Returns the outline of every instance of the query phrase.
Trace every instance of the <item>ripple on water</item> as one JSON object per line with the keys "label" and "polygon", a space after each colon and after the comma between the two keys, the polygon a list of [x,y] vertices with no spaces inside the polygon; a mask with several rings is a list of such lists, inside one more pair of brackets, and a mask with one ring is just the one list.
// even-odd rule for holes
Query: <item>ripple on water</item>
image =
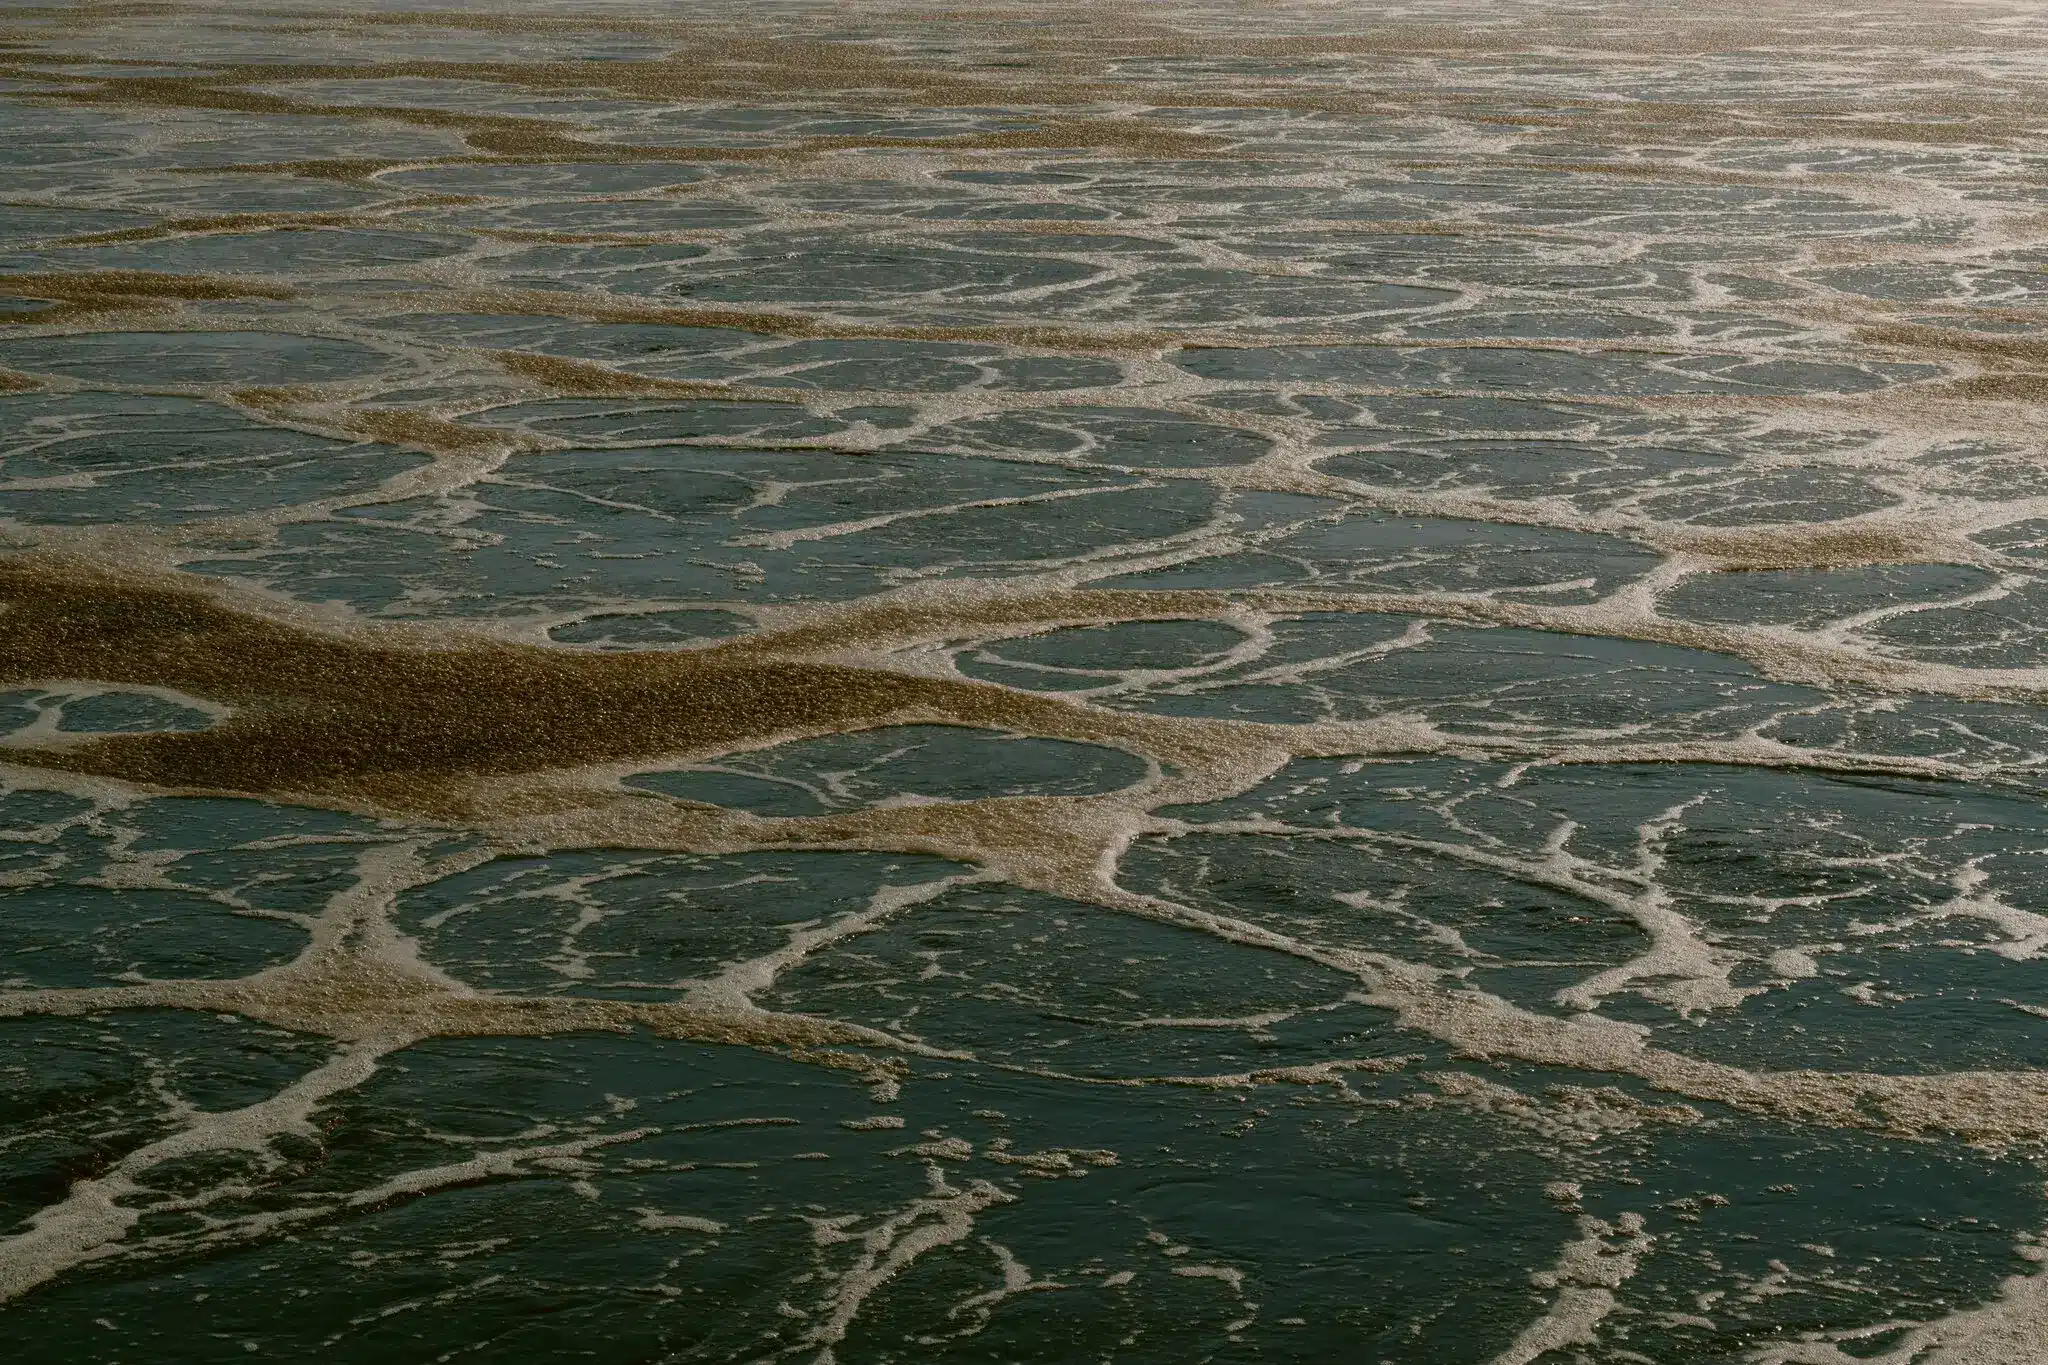
{"label": "ripple on water", "polygon": [[593,850],[499,859],[402,895],[396,920],[433,963],[478,988],[629,1000],[674,1000],[687,994],[691,982],[715,977],[723,967],[779,949],[794,927],[831,924],[864,911],[884,888],[930,884],[967,869],[934,859],[865,853],[750,854],[726,857],[638,854]]}
{"label": "ripple on water", "polygon": [[1622,539],[1583,533],[1460,519],[1406,517],[1366,512],[1329,518],[1247,548],[1189,559],[1179,564],[1101,580],[1098,586],[1158,589],[1282,587],[1317,591],[1403,593],[1429,592],[1515,594],[1560,603],[1591,602],[1654,567],[1656,554]]}
{"label": "ripple on water", "polygon": [[412,615],[505,615],[585,609],[647,598],[674,604],[852,598],[917,578],[994,574],[1018,563],[1080,557],[1137,539],[1185,533],[1209,518],[1217,496],[1206,484],[1168,483],[1013,462],[905,454],[869,455],[658,447],[523,454],[458,495],[356,506],[325,519],[282,527],[274,544],[248,555],[207,559],[203,571],[250,578],[309,601],[344,601],[373,611]]}
{"label": "ripple on water", "polygon": [[584,162],[580,163],[501,163],[433,166],[391,171],[378,176],[375,183],[416,193],[474,195],[508,198],[584,195],[637,194],[672,186],[697,184],[718,174],[713,168],[680,164]]}
{"label": "ripple on water", "polygon": [[656,442],[741,438],[794,443],[820,442],[847,430],[846,414],[821,415],[793,403],[704,400],[661,401],[655,400],[558,399],[504,405],[475,415],[472,419],[580,444],[602,442],[637,447]]}
{"label": "ripple on water", "polygon": [[146,385],[197,386],[246,386],[335,382],[389,371],[403,363],[395,355],[354,341],[284,332],[244,331],[194,331],[190,332],[114,332],[28,338],[0,338],[0,365],[23,371],[94,381]]}
{"label": "ripple on water", "polygon": [[0,727],[0,747],[30,747],[62,741],[66,737],[108,734],[193,732],[210,728],[218,718],[206,705],[150,693],[107,689],[87,685],[0,692]]}
{"label": "ripple on water", "polygon": [[1122,789],[1142,780],[1149,770],[1142,758],[1100,745],[1028,737],[958,726],[908,725],[795,741],[692,768],[637,775],[626,779],[627,785],[692,800],[775,816],[812,815],[871,806],[945,800],[968,801],[1002,797],[1080,796]]}
{"label": "ripple on water", "polygon": [[[434,341],[592,360],[650,379],[684,382],[747,383],[770,387],[944,393],[964,389],[1047,391],[1094,387],[1114,382],[1123,373],[1117,362],[1086,357],[1015,355],[972,343],[876,339],[786,340],[732,327],[580,322],[532,316],[448,315],[404,315],[386,325]],[[608,269],[601,260],[591,269]]]}
{"label": "ripple on water", "polygon": [[973,451],[1010,454],[1039,453],[1068,460],[1128,468],[1184,469],[1244,465],[1264,456],[1271,442],[1255,432],[1216,423],[1201,422],[1175,412],[1140,408],[1075,407],[1013,411],[936,428],[915,438],[922,445],[937,443]]}
{"label": "ripple on water", "polygon": [[1938,366],[1892,362],[1835,362],[1709,354],[1661,356],[1638,353],[1499,348],[1303,347],[1274,346],[1256,349],[1187,350],[1174,362],[1198,377],[1230,383],[1324,384],[1339,387],[1444,389],[1591,396],[1659,396],[1725,394],[1861,393],[1945,374]]}
{"label": "ripple on water", "polygon": [[734,613],[709,610],[680,609],[676,610],[625,610],[594,613],[550,629],[547,636],[555,642],[613,649],[640,649],[664,645],[705,643],[746,631],[748,619]]}
{"label": "ripple on water", "polygon": [[[0,1178],[0,1233],[17,1234],[32,1213],[62,1199],[74,1181],[100,1174],[126,1153],[176,1133],[187,1121],[181,1106],[218,1111],[261,1102],[321,1063],[332,1051],[330,1042],[236,1019],[184,1011],[124,1010],[89,1018],[16,1016],[0,1019]],[[245,1168],[253,1173],[262,1164],[252,1159]]]}
{"label": "ripple on water", "polygon": [[375,443],[320,437],[265,423],[231,407],[166,396],[79,393],[0,395],[0,488],[5,494],[5,517],[33,523],[173,523],[248,513],[372,490],[385,479],[428,462],[429,456]]}
{"label": "ripple on water", "polygon": [[[2048,891],[2037,800],[1963,785],[1694,764],[1508,770],[1505,765],[1416,759],[1300,761],[1245,796],[1175,812],[1195,826],[1188,836],[1149,840],[1123,866],[1126,886],[1171,893],[1318,941],[1328,934],[1404,959],[1424,961],[1531,1008],[1590,1007],[1646,1027],[1663,1047],[1755,1070],[1865,1070],[1903,1075],[2039,1067],[2043,1061],[2037,1020],[2013,1005],[2034,997],[2048,919],[2030,910]],[[1242,820],[1270,821],[1268,837],[1227,830]]]}
{"label": "ripple on water", "polygon": [[296,278],[331,274],[352,277],[457,255],[470,248],[469,240],[459,236],[341,228],[280,228],[258,232],[231,232],[169,237],[153,241],[43,252],[41,258],[49,268],[72,270],[128,270],[183,274],[262,275]]}
{"label": "ripple on water", "polygon": [[[307,946],[307,917],[357,880],[358,857],[376,827],[368,822],[251,801],[163,798],[108,808],[53,793],[17,790],[0,799],[0,826],[13,835],[5,844],[10,930],[0,948],[0,981],[17,988],[93,986],[195,978],[232,978],[284,963]],[[84,717],[94,733],[138,733],[133,713]]]}
{"label": "ripple on water", "polygon": [[1307,616],[1274,623],[1271,646],[1256,657],[1181,679],[1143,680],[1112,698],[1113,704],[1164,714],[1296,724],[1402,715],[1425,718],[1452,736],[1544,744],[1731,738],[1824,698],[1819,691],[1770,682],[1749,665],[1713,653],[1651,643],[1505,627],[1476,627],[1404,616],[1367,613]]}
{"label": "ripple on water", "polygon": [[1069,629],[985,643],[956,656],[956,666],[967,676],[1036,690],[1067,691],[1106,687],[1158,670],[1191,670],[1220,664],[1231,651],[1247,643],[1248,636],[1238,628],[1211,621],[1154,621]]}

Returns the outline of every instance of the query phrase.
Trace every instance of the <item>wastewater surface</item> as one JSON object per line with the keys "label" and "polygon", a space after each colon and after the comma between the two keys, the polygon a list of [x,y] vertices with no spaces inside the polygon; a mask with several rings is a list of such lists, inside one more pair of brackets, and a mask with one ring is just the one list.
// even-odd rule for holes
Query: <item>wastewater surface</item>
{"label": "wastewater surface", "polygon": [[2033,3],[1173,0],[932,8],[892,0],[194,6],[141,2],[0,9],[0,1335],[13,1362],[1375,1362],[1379,1365],[2040,1365],[2048,1351],[2048,340],[2048,13]]}

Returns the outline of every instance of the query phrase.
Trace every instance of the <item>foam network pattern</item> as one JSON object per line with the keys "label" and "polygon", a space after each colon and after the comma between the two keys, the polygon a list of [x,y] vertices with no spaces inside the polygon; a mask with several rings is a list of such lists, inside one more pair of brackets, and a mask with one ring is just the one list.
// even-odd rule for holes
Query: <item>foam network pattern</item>
{"label": "foam network pattern", "polygon": [[739,1360],[1304,1360],[2012,1365],[2048,1358],[2048,1057],[2045,552],[2043,14],[2026,3],[1718,4],[983,4],[965,18],[882,0],[558,7],[522,0],[483,11],[148,6],[10,11],[0,100],[0,1332],[19,1361],[262,1358]]}

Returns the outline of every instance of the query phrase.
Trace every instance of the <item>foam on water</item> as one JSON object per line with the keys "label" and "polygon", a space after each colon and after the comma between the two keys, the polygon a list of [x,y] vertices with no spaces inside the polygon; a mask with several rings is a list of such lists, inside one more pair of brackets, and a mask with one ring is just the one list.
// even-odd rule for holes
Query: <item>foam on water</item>
{"label": "foam on water", "polygon": [[[0,77],[0,1070],[27,1098],[0,1108],[0,1298],[22,1360],[257,1355],[554,1357],[604,1339],[657,1359],[1320,1359],[2025,1363],[2048,1355],[2040,1156],[2048,1140],[2041,532],[2043,23],[2033,4],[1529,4],[981,6],[973,15],[762,0],[675,13],[620,0],[586,6],[19,9]],[[220,1330],[185,1340],[196,1294]]]}

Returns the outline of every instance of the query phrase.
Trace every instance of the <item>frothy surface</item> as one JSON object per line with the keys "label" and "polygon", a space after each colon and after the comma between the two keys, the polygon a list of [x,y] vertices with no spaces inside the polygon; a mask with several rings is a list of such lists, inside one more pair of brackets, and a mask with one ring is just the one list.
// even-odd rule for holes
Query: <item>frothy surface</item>
{"label": "frothy surface", "polygon": [[0,64],[0,1325],[20,1360],[568,1358],[716,1360],[1303,1360],[2028,1365],[2048,1356],[2043,1190],[2048,635],[2043,634],[2043,22],[2035,5],[1480,3],[910,7],[737,1],[679,14],[625,1],[572,7],[16,8]]}

